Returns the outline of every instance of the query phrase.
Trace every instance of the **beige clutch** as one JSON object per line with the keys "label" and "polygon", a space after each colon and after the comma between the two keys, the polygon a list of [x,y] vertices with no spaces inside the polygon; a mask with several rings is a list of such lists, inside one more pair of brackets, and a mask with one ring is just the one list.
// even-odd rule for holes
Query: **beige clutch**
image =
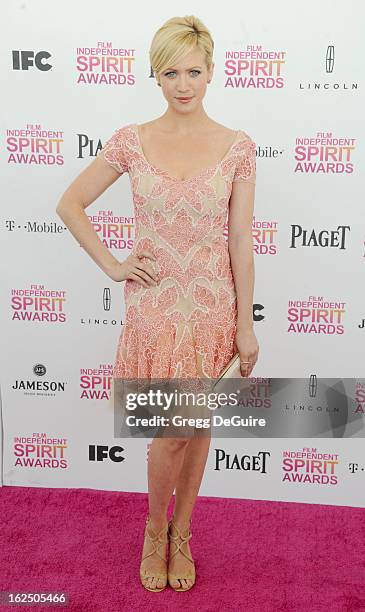
{"label": "beige clutch", "polygon": [[233,391],[232,383],[232,379],[240,379],[238,384],[241,389],[249,386],[250,382],[248,378],[242,376],[240,368],[240,356],[238,352],[237,352],[222,371],[217,379],[213,385],[213,389],[215,393],[229,393]]}
{"label": "beige clutch", "polygon": [[242,377],[240,369],[240,356],[238,351],[232,358],[226,366],[221,372],[217,381],[218,382],[223,378],[238,378]]}

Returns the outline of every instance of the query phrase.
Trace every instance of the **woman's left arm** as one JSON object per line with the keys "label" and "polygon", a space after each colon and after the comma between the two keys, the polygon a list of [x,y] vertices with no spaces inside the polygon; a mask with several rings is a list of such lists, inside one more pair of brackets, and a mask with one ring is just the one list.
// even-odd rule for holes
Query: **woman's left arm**
{"label": "woman's left arm", "polygon": [[241,372],[243,376],[249,376],[258,358],[259,346],[253,328],[253,299],[255,276],[252,229],[255,193],[255,184],[247,181],[234,181],[232,185],[232,191],[229,206],[228,233],[228,245],[237,298],[237,323],[236,342],[241,362]]}

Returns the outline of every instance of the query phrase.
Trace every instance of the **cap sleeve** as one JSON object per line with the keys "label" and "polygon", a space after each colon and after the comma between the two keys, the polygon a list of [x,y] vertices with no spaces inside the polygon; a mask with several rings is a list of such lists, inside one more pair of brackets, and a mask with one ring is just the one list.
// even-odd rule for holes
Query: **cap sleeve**
{"label": "cap sleeve", "polygon": [[256,183],[256,144],[248,135],[247,138],[241,142],[241,146],[237,154],[237,159],[233,181],[233,182],[244,181],[254,184]]}
{"label": "cap sleeve", "polygon": [[125,145],[126,135],[126,125],[114,131],[116,132],[107,140],[102,148],[98,151],[97,157],[102,157],[108,163],[118,172],[122,174],[128,171],[127,149]]}

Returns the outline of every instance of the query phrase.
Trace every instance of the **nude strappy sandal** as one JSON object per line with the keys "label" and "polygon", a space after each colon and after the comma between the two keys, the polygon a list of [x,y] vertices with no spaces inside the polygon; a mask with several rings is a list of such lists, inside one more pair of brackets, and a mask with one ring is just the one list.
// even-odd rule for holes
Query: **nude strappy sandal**
{"label": "nude strappy sandal", "polygon": [[[140,566],[140,577],[143,587],[152,592],[161,592],[167,585],[167,571],[163,573],[156,572],[152,572],[152,570],[143,570]],[[166,545],[168,541],[167,532],[168,534],[168,527],[162,528],[158,534],[150,535],[149,526],[150,518],[148,514],[146,521],[145,536],[153,545],[153,549],[142,557],[141,564],[142,565],[143,560],[155,553],[164,561],[166,561],[166,555],[164,558],[160,553],[159,549],[163,544],[165,553],[166,551]],[[164,587],[153,588],[146,586],[144,582],[147,578],[155,578],[157,583],[160,578],[164,581]]]}
{"label": "nude strappy sandal", "polygon": [[[191,586],[183,587],[178,588],[172,587],[175,591],[186,591],[190,589],[194,586],[196,577],[194,560],[183,550],[181,548],[182,545],[187,542],[191,539],[192,535],[190,528],[191,524],[191,519],[189,523],[188,535],[184,537],[175,522],[171,519],[168,525],[168,530],[169,540],[175,544],[176,548],[170,555],[169,559],[172,559],[177,553],[179,551],[191,562],[193,566],[191,574],[185,575],[178,575],[171,573],[168,569],[168,580],[171,587],[171,580],[192,580],[193,584]],[[176,534],[174,537],[171,532],[171,526],[176,530]],[[176,542],[179,538],[182,542]]]}

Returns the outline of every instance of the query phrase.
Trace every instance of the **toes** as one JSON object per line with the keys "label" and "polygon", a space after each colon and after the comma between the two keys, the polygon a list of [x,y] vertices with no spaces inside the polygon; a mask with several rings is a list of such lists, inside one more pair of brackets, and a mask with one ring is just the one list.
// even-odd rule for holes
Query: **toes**
{"label": "toes", "polygon": [[194,582],[192,578],[190,579],[186,579],[181,578],[177,579],[173,579],[169,580],[169,583],[172,588],[182,589],[186,590],[192,587]]}
{"label": "toes", "polygon": [[[151,589],[162,588],[167,585],[166,584],[163,580],[164,579],[156,579],[156,577],[148,576],[150,577],[146,577],[143,581],[144,586],[145,586]],[[176,585],[179,586],[179,585],[180,584]]]}

